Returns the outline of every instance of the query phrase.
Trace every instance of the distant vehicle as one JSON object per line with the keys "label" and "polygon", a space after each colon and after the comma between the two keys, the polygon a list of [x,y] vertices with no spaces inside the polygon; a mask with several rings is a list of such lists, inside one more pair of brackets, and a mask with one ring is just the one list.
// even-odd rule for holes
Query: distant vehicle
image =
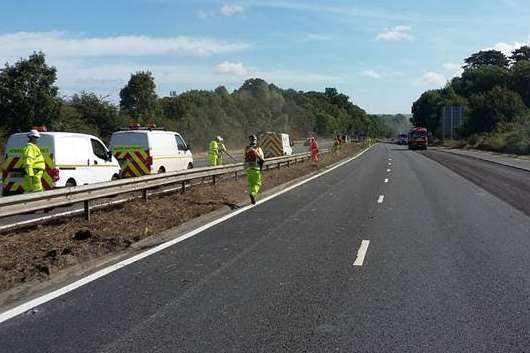
{"label": "distant vehicle", "polygon": [[290,140],[289,135],[284,133],[269,132],[265,132],[260,135],[259,143],[264,153],[265,158],[277,157],[284,156],[289,156],[293,154],[292,146],[294,145]]}
{"label": "distant vehicle", "polygon": [[397,144],[400,145],[407,145],[408,143],[408,135],[406,134],[399,134],[397,140]]}
{"label": "distant vehicle", "polygon": [[409,132],[408,137],[408,148],[412,150],[415,149],[422,149],[426,150],[428,146],[428,133],[427,129],[419,127],[418,128],[414,128]]}
{"label": "distant vehicle", "polygon": [[[65,187],[111,181],[119,177],[120,169],[118,162],[100,139],[91,135],[66,132],[47,132],[43,128],[41,134],[38,145],[45,159],[46,167],[42,179],[42,183],[45,190],[56,188]],[[2,165],[2,192],[4,196],[23,193],[24,177],[24,172],[22,156],[24,147],[28,141],[27,133],[16,133],[9,137],[4,149],[5,153]]]}
{"label": "distant vehicle", "polygon": [[185,142],[183,138],[179,133],[158,128],[154,126],[142,127],[137,124],[132,124],[127,129],[115,132],[111,135],[110,147],[113,154],[118,160],[121,168],[121,177],[136,177],[145,175],[183,170],[193,168],[193,158],[190,146]]}

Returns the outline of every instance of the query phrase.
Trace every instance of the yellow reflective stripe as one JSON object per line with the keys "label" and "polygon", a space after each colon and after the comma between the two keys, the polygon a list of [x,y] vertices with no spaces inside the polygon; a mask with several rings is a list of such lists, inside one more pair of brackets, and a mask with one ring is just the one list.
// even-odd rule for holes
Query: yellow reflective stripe
{"label": "yellow reflective stripe", "polygon": [[133,173],[135,176],[141,176],[141,174],[136,168],[133,163],[129,162],[129,164],[127,166]]}
{"label": "yellow reflective stripe", "polygon": [[130,153],[133,159],[138,165],[142,170],[146,174],[150,172],[147,168],[147,167],[143,161],[139,159],[137,155],[134,153]]}

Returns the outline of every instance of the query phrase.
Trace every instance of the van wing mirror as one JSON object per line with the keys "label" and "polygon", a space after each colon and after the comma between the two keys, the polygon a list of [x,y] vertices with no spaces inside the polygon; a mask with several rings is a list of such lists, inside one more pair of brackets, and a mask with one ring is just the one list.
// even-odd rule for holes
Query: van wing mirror
{"label": "van wing mirror", "polygon": [[108,151],[107,154],[107,159],[108,161],[112,161],[113,154],[112,151]]}
{"label": "van wing mirror", "polygon": [[189,151],[191,151],[191,145],[189,144],[186,145],[186,150]]}

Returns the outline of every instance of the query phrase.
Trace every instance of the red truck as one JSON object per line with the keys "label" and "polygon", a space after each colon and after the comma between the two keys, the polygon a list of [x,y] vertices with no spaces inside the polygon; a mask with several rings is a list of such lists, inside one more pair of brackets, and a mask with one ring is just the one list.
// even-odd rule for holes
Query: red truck
{"label": "red truck", "polygon": [[428,145],[428,133],[427,129],[421,127],[417,127],[410,130],[408,136],[408,149],[412,150],[415,149],[422,149],[426,150]]}

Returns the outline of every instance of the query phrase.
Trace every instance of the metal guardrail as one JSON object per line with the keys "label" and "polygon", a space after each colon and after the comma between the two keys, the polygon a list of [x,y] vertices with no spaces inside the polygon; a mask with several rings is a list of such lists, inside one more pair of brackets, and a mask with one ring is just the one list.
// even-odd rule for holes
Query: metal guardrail
{"label": "metal guardrail", "polygon": [[[82,203],[84,207],[85,219],[90,220],[91,201],[134,192],[142,192],[144,200],[148,200],[150,190],[157,188],[178,184],[182,184],[181,191],[186,191],[186,184],[198,179],[210,179],[214,185],[219,177],[233,174],[236,179],[244,173],[244,163],[237,163],[224,166],[199,168],[175,172],[123,179],[109,182],[58,189],[37,193],[25,194],[0,198],[0,217],[24,214],[36,211]],[[265,170],[288,166],[310,158],[309,152],[290,156],[271,158],[265,161],[264,166]]]}

